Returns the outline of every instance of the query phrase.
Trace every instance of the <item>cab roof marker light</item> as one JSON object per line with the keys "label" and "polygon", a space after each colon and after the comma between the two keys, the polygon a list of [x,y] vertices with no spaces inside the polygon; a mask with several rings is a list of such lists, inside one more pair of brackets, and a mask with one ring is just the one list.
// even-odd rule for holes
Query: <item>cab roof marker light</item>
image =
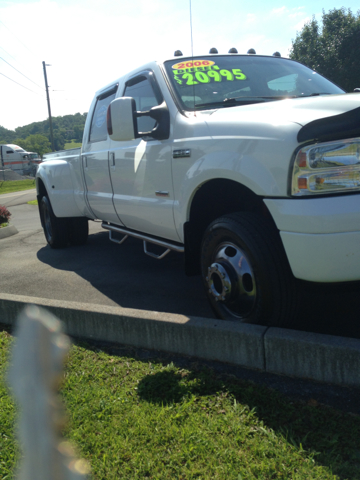
{"label": "cab roof marker light", "polygon": [[230,51],[229,49],[228,53],[233,54],[239,53],[238,52],[238,50],[237,49],[233,47],[234,48],[230,48]]}
{"label": "cab roof marker light", "polygon": [[281,56],[280,52],[277,51],[273,53],[273,56],[276,57],[281,57]]}
{"label": "cab roof marker light", "polygon": [[176,50],[174,53],[175,58],[177,56],[183,56],[183,54],[180,50]]}
{"label": "cab roof marker light", "polygon": [[247,51],[247,54],[253,54],[251,55],[255,54],[256,54],[256,53],[255,49],[251,48]]}
{"label": "cab roof marker light", "polygon": [[210,49],[209,53],[212,54],[218,54],[218,50],[217,49],[213,47],[213,48]]}

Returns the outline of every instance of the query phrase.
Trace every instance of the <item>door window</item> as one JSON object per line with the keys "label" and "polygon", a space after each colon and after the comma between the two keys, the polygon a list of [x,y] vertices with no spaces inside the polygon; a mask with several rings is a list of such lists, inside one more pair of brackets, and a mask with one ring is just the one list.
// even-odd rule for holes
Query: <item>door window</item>
{"label": "door window", "polygon": [[112,89],[111,91],[105,93],[98,97],[93,116],[91,124],[90,135],[89,142],[95,142],[102,141],[107,139],[107,125],[106,118],[107,110],[108,106],[112,100],[114,100],[116,92],[116,89]]}
{"label": "door window", "polygon": [[[124,97],[130,97],[134,98],[136,105],[137,111],[142,111],[142,112],[150,110],[151,108],[160,104],[160,103],[156,97],[151,85],[148,79],[144,76],[140,76],[135,79],[133,79],[128,82],[124,92]],[[137,119],[138,127],[138,131],[142,133],[149,132],[154,128],[156,124],[156,120],[149,117],[140,117]]]}

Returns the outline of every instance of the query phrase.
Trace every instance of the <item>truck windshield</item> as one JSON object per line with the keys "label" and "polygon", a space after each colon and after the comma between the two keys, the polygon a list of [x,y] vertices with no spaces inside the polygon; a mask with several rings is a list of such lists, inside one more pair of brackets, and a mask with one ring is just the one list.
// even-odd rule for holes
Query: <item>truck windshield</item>
{"label": "truck windshield", "polygon": [[345,93],[342,89],[312,70],[292,60],[281,58],[250,55],[213,55],[209,56],[181,58],[165,62],[166,71],[181,104],[184,110],[201,110],[278,100],[286,98],[302,97],[326,94],[336,94]]}

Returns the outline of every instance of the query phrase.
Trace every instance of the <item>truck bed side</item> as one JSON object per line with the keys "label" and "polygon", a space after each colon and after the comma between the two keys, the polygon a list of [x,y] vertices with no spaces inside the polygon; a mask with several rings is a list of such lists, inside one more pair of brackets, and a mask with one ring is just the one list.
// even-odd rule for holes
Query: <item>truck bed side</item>
{"label": "truck bed side", "polygon": [[87,206],[85,201],[86,189],[81,166],[81,149],[77,148],[44,155],[43,161],[39,166],[36,180],[37,192],[38,198],[47,195],[51,203],[54,212],[57,217],[79,217],[84,216],[90,218],[94,218]]}

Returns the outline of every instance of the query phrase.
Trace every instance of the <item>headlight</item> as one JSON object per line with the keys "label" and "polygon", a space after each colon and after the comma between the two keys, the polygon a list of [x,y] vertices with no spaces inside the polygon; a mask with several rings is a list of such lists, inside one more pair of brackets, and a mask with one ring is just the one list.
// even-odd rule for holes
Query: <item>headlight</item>
{"label": "headlight", "polygon": [[296,156],[293,167],[292,176],[291,194],[297,196],[320,194],[328,194],[334,192],[342,192],[356,190],[360,190],[360,138],[355,138],[344,140],[331,142],[308,146],[301,149]]}

